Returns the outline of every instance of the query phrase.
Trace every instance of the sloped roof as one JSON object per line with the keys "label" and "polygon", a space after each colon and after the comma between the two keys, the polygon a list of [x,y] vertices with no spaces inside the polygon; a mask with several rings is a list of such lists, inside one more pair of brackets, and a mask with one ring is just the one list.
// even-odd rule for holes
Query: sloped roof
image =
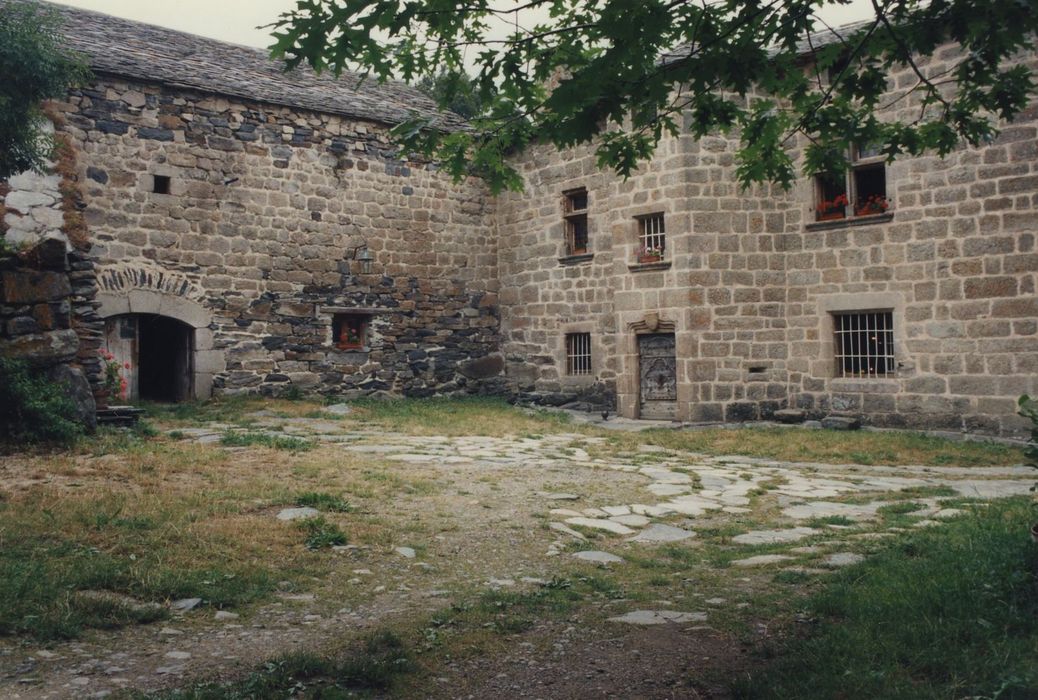
{"label": "sloped roof", "polygon": [[63,18],[62,32],[67,38],[70,48],[85,55],[93,71],[276,105],[294,107],[397,125],[414,114],[433,119],[437,127],[448,129],[462,128],[466,122],[460,116],[439,110],[433,100],[417,89],[396,80],[380,84],[374,76],[363,80],[360,75],[344,72],[338,79],[331,73],[318,74],[303,65],[287,73],[282,63],[271,59],[266,50],[242,46],[104,14],[45,2]]}
{"label": "sloped roof", "polygon": [[[796,50],[798,55],[804,57],[808,56],[824,46],[845,40],[861,30],[871,25],[874,20],[869,19],[832,27],[826,27],[807,36],[797,43]],[[687,57],[692,50],[693,44],[684,44],[662,54],[660,60],[663,65],[679,61]],[[768,51],[772,55],[777,53],[779,49],[772,48]]]}

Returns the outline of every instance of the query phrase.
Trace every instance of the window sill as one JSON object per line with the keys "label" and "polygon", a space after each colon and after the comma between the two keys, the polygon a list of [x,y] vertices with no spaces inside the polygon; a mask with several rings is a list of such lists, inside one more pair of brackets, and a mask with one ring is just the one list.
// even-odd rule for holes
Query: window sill
{"label": "window sill", "polygon": [[812,231],[837,229],[844,228],[885,223],[892,221],[895,216],[891,211],[881,214],[870,215],[823,221],[810,222],[805,225],[805,230]]}
{"label": "window sill", "polygon": [[631,272],[654,271],[661,271],[671,268],[672,262],[668,260],[663,260],[657,262],[635,263],[628,263],[628,270]]}
{"label": "window sill", "polygon": [[592,262],[594,255],[593,253],[582,253],[584,254],[569,255],[558,258],[559,264],[568,266],[573,265],[577,265]]}
{"label": "window sill", "polygon": [[363,346],[344,348],[337,345],[332,345],[327,349],[331,352],[339,354],[366,354],[371,352],[371,347],[366,345]]}

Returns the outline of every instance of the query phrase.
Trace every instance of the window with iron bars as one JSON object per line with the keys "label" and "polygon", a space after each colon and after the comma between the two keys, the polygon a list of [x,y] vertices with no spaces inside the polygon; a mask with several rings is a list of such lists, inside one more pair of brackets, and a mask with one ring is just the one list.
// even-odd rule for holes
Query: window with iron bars
{"label": "window with iron bars", "polygon": [[661,260],[665,257],[666,244],[664,214],[659,212],[638,218],[639,227],[638,256],[639,262],[651,262]]}
{"label": "window with iron bars", "polygon": [[892,311],[834,313],[835,354],[836,376],[841,377],[872,378],[895,375],[896,363],[894,355],[894,337]]}
{"label": "window with iron bars", "polygon": [[590,333],[571,333],[566,335],[567,375],[590,375],[592,371],[591,350],[591,338]]}
{"label": "window with iron bars", "polygon": [[566,255],[582,255],[587,253],[589,240],[588,229],[588,194],[585,188],[565,192],[563,203],[566,234]]}

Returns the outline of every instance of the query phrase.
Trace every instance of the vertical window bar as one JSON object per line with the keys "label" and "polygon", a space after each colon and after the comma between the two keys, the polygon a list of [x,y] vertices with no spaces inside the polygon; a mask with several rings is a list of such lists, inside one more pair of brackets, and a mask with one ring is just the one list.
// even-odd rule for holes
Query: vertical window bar
{"label": "vertical window bar", "polygon": [[834,314],[834,358],[836,365],[836,376],[872,378],[893,374],[896,370],[894,346],[892,312],[862,312],[858,313]]}

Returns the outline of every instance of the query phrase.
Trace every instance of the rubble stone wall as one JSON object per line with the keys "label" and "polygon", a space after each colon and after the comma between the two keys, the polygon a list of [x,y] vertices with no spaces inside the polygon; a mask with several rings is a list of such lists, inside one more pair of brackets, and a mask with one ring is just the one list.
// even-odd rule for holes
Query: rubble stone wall
{"label": "rubble stone wall", "polygon": [[[461,392],[498,392],[504,389],[499,357],[496,255],[487,193],[477,179],[455,184],[432,165],[398,160],[381,125],[334,116],[240,101],[101,75],[89,88],[75,91],[57,107],[65,122],[64,130],[79,152],[86,207],[84,214],[98,260],[103,315],[164,312],[186,299],[211,315],[196,331],[195,343],[210,348],[196,357],[196,371],[210,376],[196,382],[196,393],[203,396],[210,380],[213,391],[279,393],[289,388],[359,396],[382,391],[408,395]],[[332,338],[333,316],[351,311],[371,317],[367,346],[355,351],[338,350]],[[375,258],[368,274],[354,258],[365,245]],[[168,178],[168,193],[155,185],[155,178]]]}

